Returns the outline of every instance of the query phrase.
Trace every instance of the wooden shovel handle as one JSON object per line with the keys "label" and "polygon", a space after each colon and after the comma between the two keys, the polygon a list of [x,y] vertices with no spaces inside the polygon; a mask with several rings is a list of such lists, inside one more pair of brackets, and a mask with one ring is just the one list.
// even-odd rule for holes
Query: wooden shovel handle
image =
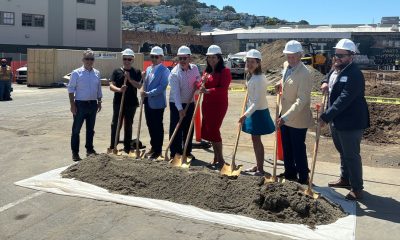
{"label": "wooden shovel handle", "polygon": [[[238,130],[235,144],[234,149],[233,155],[232,156],[231,167],[234,167],[236,165],[235,162],[236,154],[238,146],[240,135],[243,124],[242,122],[238,124]],[[242,116],[245,113],[247,100],[248,100],[248,90],[246,90],[246,94],[243,102],[241,114]]]}

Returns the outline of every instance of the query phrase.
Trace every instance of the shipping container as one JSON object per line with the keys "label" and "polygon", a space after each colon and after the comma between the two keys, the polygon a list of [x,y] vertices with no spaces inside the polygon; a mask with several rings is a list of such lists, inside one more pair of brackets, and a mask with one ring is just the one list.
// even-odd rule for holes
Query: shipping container
{"label": "shipping container", "polygon": [[[53,86],[58,83],[65,82],[69,82],[64,77],[75,69],[81,67],[82,65],[83,50],[53,49],[28,49],[28,75],[27,86],[46,87]],[[108,85],[107,79],[109,79],[114,69],[122,66],[122,56],[120,52],[109,52],[95,51],[95,59],[94,68],[100,71],[103,85]],[[137,69],[143,70],[144,56],[138,52],[135,56],[135,60],[133,66]]]}

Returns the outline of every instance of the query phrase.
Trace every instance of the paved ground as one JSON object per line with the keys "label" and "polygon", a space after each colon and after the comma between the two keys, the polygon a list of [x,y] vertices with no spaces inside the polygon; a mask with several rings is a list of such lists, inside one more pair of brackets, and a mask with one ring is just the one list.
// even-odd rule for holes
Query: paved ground
{"label": "paved ground", "polygon": [[[46,89],[28,88],[23,85],[15,85],[14,102],[0,102],[0,144],[3,150],[0,159],[0,239],[156,239],[287,239],[281,237],[197,221],[143,209],[111,203],[44,193],[14,186],[13,182],[33,176],[72,163],[69,144],[72,119],[69,109],[66,89]],[[398,182],[400,171],[397,166],[399,159],[398,146],[378,147],[363,145],[363,156],[366,164],[364,168],[366,193],[365,200],[358,204],[356,239],[397,239],[400,232],[400,186]],[[317,167],[316,184],[323,186],[328,181],[336,178],[338,173],[337,156],[330,139],[322,139],[319,157],[323,162],[319,162]],[[100,152],[104,152],[109,143],[112,95],[107,88],[102,88],[105,94],[103,111],[99,113],[96,125],[95,148]],[[232,152],[235,135],[236,122],[244,93],[231,93],[229,111],[222,130],[225,143],[224,154],[228,159]],[[237,157],[247,168],[253,164],[254,157],[249,136],[243,133]],[[266,159],[270,158],[272,153],[272,136],[262,138],[266,148]],[[212,153],[197,149],[194,154],[204,161],[210,161]],[[143,124],[143,142],[148,145],[148,132]],[[311,152],[312,135],[309,135],[309,152]],[[165,126],[168,126],[168,110],[165,115]],[[269,103],[272,107],[274,100],[272,96]],[[379,168],[375,166],[383,166],[392,168]],[[268,163],[266,170],[271,170]],[[84,140],[84,133],[80,136]],[[345,190],[339,193],[346,194]]]}

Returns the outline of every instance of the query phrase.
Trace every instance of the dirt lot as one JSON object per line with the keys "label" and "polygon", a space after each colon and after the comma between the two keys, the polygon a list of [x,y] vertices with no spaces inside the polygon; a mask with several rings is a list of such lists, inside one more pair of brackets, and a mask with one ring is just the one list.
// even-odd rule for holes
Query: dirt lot
{"label": "dirt lot", "polygon": [[193,205],[205,209],[217,212],[236,214],[247,216],[260,220],[298,224],[303,223],[312,227],[316,225],[332,223],[345,215],[339,207],[331,204],[323,199],[315,200],[301,193],[297,183],[277,183],[269,185],[263,185],[263,177],[242,176],[236,179],[231,179],[222,176],[217,172],[204,167],[194,166],[188,170],[169,166],[168,162],[157,162],[149,160],[136,161],[126,157],[121,159],[105,154],[100,154],[86,159],[64,171],[63,176],[80,180],[123,194],[167,200],[179,203]]}

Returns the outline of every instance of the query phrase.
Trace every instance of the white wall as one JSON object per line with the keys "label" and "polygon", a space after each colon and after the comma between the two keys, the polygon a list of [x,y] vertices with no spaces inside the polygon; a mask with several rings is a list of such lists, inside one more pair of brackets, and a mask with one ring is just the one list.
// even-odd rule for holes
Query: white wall
{"label": "white wall", "polygon": [[[74,0],[68,0],[64,2],[64,19],[63,28],[64,40],[63,42],[65,46],[99,47],[107,47],[108,41],[107,29],[108,25],[108,0],[96,0],[96,4],[86,4],[78,3]],[[95,31],[85,30],[77,30],[76,25],[77,18],[95,19]]]}
{"label": "white wall", "polygon": [[[10,44],[33,45],[48,45],[48,14],[47,16],[48,8],[48,0],[0,0],[0,11],[14,12],[15,21],[15,25],[0,25],[0,44]],[[22,13],[37,14],[45,15],[45,22],[44,27],[32,27],[22,26]]]}

